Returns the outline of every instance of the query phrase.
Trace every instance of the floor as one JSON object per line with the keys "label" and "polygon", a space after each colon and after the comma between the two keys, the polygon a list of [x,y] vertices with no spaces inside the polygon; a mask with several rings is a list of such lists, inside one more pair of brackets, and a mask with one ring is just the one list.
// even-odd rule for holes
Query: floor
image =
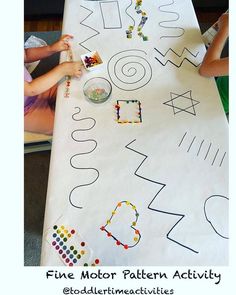
{"label": "floor", "polygon": [[[24,263],[25,266],[38,266],[40,263],[41,239],[42,235],[45,204],[47,187],[48,176],[50,157],[50,151],[41,152],[26,154],[24,156],[24,187],[25,191],[24,202],[25,203],[24,220],[25,231],[24,238],[24,250],[25,248]],[[48,18],[39,20],[27,19],[24,23],[25,32],[35,31],[60,31],[62,26],[62,19],[58,17],[48,19]],[[210,12],[202,11],[197,11],[197,16],[198,20],[201,24],[202,31],[205,31],[208,27],[216,21],[223,11],[214,11]]]}

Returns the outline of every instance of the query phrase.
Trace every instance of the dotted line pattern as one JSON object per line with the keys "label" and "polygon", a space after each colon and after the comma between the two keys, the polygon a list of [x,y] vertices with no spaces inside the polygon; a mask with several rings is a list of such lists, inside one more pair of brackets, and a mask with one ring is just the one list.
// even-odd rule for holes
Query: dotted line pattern
{"label": "dotted line pattern", "polygon": [[[125,248],[126,250],[135,246],[138,244],[141,238],[141,235],[138,229],[134,228],[136,225],[138,220],[139,214],[137,211],[136,206],[131,203],[128,201],[120,201],[112,212],[110,219],[107,220],[105,226],[101,226],[100,230],[106,232],[108,238],[111,237],[115,240],[117,246],[123,246],[124,250]],[[117,211],[120,207],[121,209],[122,204],[130,207],[135,213],[135,220],[132,222],[130,227],[132,228],[135,234],[133,238],[134,244],[130,245],[126,244],[123,242],[122,242],[117,238],[109,231],[105,228],[107,227],[111,224],[113,217],[118,214]]]}

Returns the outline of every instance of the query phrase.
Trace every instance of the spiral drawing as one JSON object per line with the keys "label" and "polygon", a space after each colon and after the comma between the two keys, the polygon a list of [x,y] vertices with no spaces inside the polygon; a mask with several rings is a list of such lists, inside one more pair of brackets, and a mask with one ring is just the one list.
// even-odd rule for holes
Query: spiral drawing
{"label": "spiral drawing", "polygon": [[145,57],[147,54],[144,50],[133,49],[131,50],[125,50],[118,53],[112,56],[108,62],[107,68],[109,76],[113,84],[118,88],[122,90],[129,91],[136,90],[143,87],[148,84],[152,77],[152,69],[150,64]]}

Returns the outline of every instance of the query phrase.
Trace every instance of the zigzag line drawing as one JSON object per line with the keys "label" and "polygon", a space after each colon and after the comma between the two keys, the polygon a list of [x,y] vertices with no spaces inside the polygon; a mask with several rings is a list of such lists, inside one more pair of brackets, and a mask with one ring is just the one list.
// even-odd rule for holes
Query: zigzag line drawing
{"label": "zigzag line drawing", "polygon": [[72,168],[80,170],[95,171],[97,175],[95,177],[91,182],[86,183],[75,186],[70,192],[69,197],[69,201],[72,206],[79,209],[81,209],[84,207],[78,206],[72,201],[72,195],[73,193],[77,188],[91,185],[95,182],[96,182],[99,177],[99,172],[96,168],[84,167],[78,167],[73,164],[73,159],[78,156],[91,153],[96,149],[97,145],[97,141],[93,139],[80,140],[75,138],[75,132],[79,132],[91,130],[96,124],[96,122],[94,118],[88,117],[80,119],[77,119],[76,116],[77,115],[81,112],[81,110],[78,106],[74,108],[79,110],[78,111],[72,115],[72,119],[79,122],[87,120],[91,120],[92,121],[92,125],[86,128],[82,128],[74,130],[71,134],[72,139],[77,142],[81,143],[88,142],[92,142],[94,143],[94,147],[92,149],[85,152],[81,152],[74,155],[70,158],[70,164]]}
{"label": "zigzag line drawing", "polygon": [[[198,51],[196,54],[195,54],[190,51],[190,50],[185,47],[184,47],[182,51],[181,55],[180,55],[172,49],[170,47],[164,54],[156,48],[154,48],[155,51],[163,57],[167,57],[166,56],[170,50],[172,52],[180,58],[182,57],[185,51],[186,51],[190,54],[195,58],[196,58],[199,53]],[[156,56],[155,58],[162,66],[166,66],[169,62],[170,63],[176,67],[179,68],[181,67],[185,60],[190,63],[195,67],[197,67],[202,63],[196,64],[186,57],[182,59],[182,60],[179,65],[175,63],[169,59],[164,63],[159,59]]]}
{"label": "zigzag line drawing", "polygon": [[91,36],[79,43],[79,45],[83,47],[85,49],[91,52],[92,51],[88,48],[82,45],[82,44],[86,42],[90,39],[100,34],[100,32],[89,26],[85,24],[84,25],[84,21],[86,21],[93,13],[93,11],[88,8],[84,6],[81,5],[79,6],[85,9],[90,12],[80,23],[82,25],[94,31],[95,33],[95,34]]}
{"label": "zigzag line drawing", "polygon": [[135,138],[134,140],[133,140],[125,146],[128,149],[140,155],[145,158],[141,161],[141,162],[136,170],[135,169],[134,175],[135,175],[140,178],[145,180],[162,186],[156,194],[149,204],[147,208],[150,210],[157,212],[166,214],[179,217],[179,219],[171,228],[166,235],[167,239],[179,245],[180,246],[185,248],[197,254],[199,253],[199,252],[177,241],[170,237],[170,235],[173,230],[181,221],[185,216],[184,214],[171,212],[160,210],[151,207],[152,203],[153,203],[157,196],[162,190],[166,185],[166,184],[155,181],[151,179],[145,177],[138,173],[138,171],[140,168],[144,163],[147,160],[148,156],[130,147],[136,140]]}
{"label": "zigzag line drawing", "polygon": [[180,17],[178,13],[176,12],[160,9],[163,7],[169,6],[174,4],[176,2],[173,0],[171,1],[173,2],[159,6],[159,11],[166,13],[172,14],[176,16],[176,18],[164,21],[159,22],[159,26],[163,28],[172,29],[182,30],[180,31],[182,32],[178,35],[164,35],[160,37],[160,39],[165,38],[177,38],[182,36],[185,32],[185,30],[181,27],[177,27],[173,26],[161,25],[164,23],[168,23],[178,21]]}

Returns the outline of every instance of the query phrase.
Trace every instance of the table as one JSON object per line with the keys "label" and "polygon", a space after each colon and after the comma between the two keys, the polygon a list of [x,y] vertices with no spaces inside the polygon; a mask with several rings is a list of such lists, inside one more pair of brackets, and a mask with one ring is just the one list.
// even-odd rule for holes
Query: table
{"label": "table", "polygon": [[[104,64],[90,72],[84,69],[82,78],[62,81],[58,90],[54,131],[45,214],[44,229],[41,259],[41,265],[98,265],[102,266],[173,265],[228,265],[228,125],[214,79],[201,77],[197,71],[205,53],[205,49],[191,0],[107,1],[70,0],[65,2],[63,32],[73,34],[72,53],[74,60],[79,60],[81,55],[97,50]],[[84,98],[83,85],[92,77],[103,77],[112,84],[111,97],[104,103],[96,104]],[[73,57],[64,52],[61,55],[61,62]]]}

